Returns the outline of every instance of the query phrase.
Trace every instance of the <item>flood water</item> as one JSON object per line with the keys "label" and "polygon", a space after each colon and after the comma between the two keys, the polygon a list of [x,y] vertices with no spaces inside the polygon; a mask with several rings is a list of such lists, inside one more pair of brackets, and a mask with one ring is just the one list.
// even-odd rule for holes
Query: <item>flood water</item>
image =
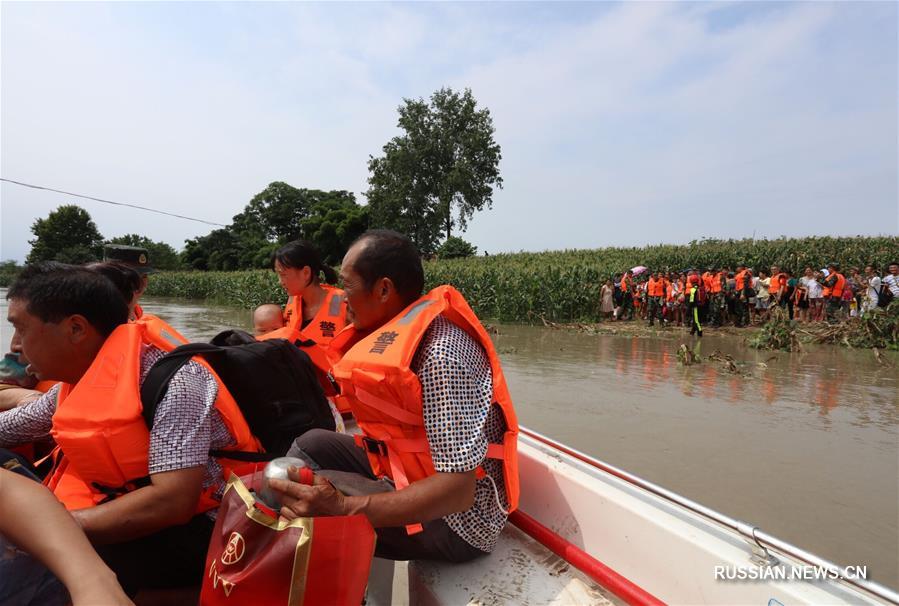
{"label": "flood water", "polygon": [[[734,358],[741,374],[730,373],[717,361],[686,367],[678,363],[677,350],[681,343],[693,343],[685,335],[667,339],[611,335],[591,335],[539,327],[500,325],[495,337],[521,424],[741,520],[746,520],[781,538],[844,565],[867,565],[870,579],[899,588],[899,355],[886,354],[893,367],[880,366],[871,352],[825,346],[800,354],[762,352],[745,347],[738,337],[717,337],[708,330],[698,352],[706,356],[717,350]],[[145,299],[144,310],[162,317],[191,339],[207,339],[225,328],[250,328],[250,312],[180,300]],[[8,346],[12,329],[3,321],[2,346]]]}

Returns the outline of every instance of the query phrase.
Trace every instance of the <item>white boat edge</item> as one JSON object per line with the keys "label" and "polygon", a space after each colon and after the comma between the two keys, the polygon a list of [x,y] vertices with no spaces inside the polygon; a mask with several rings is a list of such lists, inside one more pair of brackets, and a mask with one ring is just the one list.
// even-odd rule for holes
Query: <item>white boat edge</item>
{"label": "white boat edge", "polygon": [[[803,604],[899,604],[899,593],[878,583],[850,578],[800,579],[785,580],[763,575],[765,569],[817,566],[846,572],[833,563],[605,463],[523,428],[518,441],[521,491],[520,514],[513,514],[504,532],[493,555],[464,564],[413,562],[407,572],[385,580],[390,570],[377,560],[370,584],[369,604],[408,603],[425,605],[452,604],[653,604],[756,604],[764,606]],[[716,579],[716,567],[760,571],[757,580]],[[543,554],[537,553],[525,533],[536,527]],[[567,557],[572,568],[560,566],[556,553]],[[596,567],[609,573],[596,577]],[[570,552],[584,556],[569,559]]]}

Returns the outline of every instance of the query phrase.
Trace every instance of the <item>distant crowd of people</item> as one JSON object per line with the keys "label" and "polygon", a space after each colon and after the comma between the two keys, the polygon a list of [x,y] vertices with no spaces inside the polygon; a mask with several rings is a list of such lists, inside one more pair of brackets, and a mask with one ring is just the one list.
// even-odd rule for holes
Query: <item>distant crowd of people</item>
{"label": "distant crowd of people", "polygon": [[882,276],[874,264],[867,265],[864,270],[854,267],[843,273],[839,264],[833,263],[819,270],[807,266],[800,276],[788,269],[775,266],[752,269],[745,266],[699,269],[675,272],[634,268],[607,280],[600,290],[600,312],[604,319],[620,321],[643,319],[651,326],[657,321],[662,325],[690,325],[701,337],[703,324],[715,326],[733,325],[739,327],[764,322],[774,308],[782,308],[793,321],[834,323],[850,317],[868,314],[879,307],[887,307],[891,301],[899,296],[899,263],[893,261]]}

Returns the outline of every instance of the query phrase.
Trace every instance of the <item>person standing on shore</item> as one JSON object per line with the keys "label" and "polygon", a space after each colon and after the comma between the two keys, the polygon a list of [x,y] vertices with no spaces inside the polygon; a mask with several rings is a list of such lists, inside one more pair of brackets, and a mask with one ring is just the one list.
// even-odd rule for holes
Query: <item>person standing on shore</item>
{"label": "person standing on shore", "polygon": [[738,327],[749,325],[750,320],[749,303],[752,291],[752,284],[751,286],[752,275],[751,271],[743,265],[737,265],[737,272],[734,277],[735,283],[735,297],[734,301],[735,313],[735,325]]}
{"label": "person standing on shore", "polygon": [[847,285],[845,277],[839,271],[839,265],[835,263],[830,263],[827,268],[829,273],[824,282],[824,286],[829,294],[826,304],[826,313],[828,323],[833,324],[839,320],[841,315],[843,295]]}
{"label": "person standing on shore", "polygon": [[618,318],[621,320],[625,319],[632,320],[634,316],[633,293],[634,295],[633,276],[632,270],[628,270],[623,275],[620,282],[621,300],[621,309]]}
{"label": "person standing on shore", "polygon": [[823,272],[815,270],[812,274],[812,280],[808,283],[809,293],[810,309],[812,317],[812,321],[816,322],[820,322],[824,320],[824,312],[825,302],[823,282],[824,276]]}
{"label": "person standing on shore", "polygon": [[600,314],[603,319],[611,319],[614,308],[613,298],[614,288],[611,279],[607,279],[601,288],[600,293]]}
{"label": "person standing on shore", "polygon": [[755,307],[756,313],[756,319],[763,323],[767,317],[767,311],[771,300],[770,289],[772,280],[768,275],[767,270],[761,268],[756,284],[756,303]]}
{"label": "person standing on shore", "polygon": [[868,314],[878,307],[881,290],[883,287],[883,283],[880,277],[875,273],[873,265],[870,264],[865,267],[865,295],[862,308],[862,315]]}
{"label": "person standing on shore", "polygon": [[894,300],[899,297],[899,262],[891,262],[888,268],[888,274],[882,279],[882,283],[885,288],[888,289],[890,294],[888,295],[882,290],[880,294],[881,300],[885,296]]}
{"label": "person standing on shore", "polygon": [[709,297],[710,301],[709,305],[711,325],[718,327],[724,324],[724,315],[726,304],[724,300],[724,291],[727,273],[727,270],[717,270],[714,274],[710,282]]}
{"label": "person standing on shore", "polygon": [[687,284],[687,301],[690,326],[690,336],[697,334],[700,339],[702,336],[702,329],[699,310],[701,306],[700,287],[701,277],[695,274],[689,276]]}

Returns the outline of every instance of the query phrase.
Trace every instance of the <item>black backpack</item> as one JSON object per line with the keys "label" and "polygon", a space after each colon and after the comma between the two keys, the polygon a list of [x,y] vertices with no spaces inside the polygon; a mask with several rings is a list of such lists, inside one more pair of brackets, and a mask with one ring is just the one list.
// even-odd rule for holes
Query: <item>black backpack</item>
{"label": "black backpack", "polygon": [[226,331],[216,336],[210,344],[192,343],[180,346],[159,359],[150,370],[141,387],[141,397],[144,419],[151,428],[157,406],[163,397],[174,374],[194,356],[202,356],[216,372],[238,404],[252,432],[267,452],[238,454],[233,451],[210,451],[211,456],[226,456],[231,459],[251,461],[269,460],[285,454],[295,438],[314,428],[335,430],[335,421],[309,356],[285,339],[258,341],[243,331]]}
{"label": "black backpack", "polygon": [[888,284],[882,282],[880,290],[878,294],[878,307],[884,308],[888,307],[895,297],[892,292]]}

